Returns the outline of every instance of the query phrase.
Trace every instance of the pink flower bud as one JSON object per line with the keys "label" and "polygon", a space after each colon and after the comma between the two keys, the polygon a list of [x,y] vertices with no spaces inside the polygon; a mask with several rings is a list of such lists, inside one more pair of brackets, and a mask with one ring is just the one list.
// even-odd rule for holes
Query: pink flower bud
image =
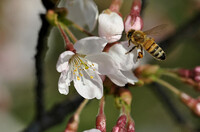
{"label": "pink flower bud", "polygon": [[143,26],[143,21],[141,17],[140,16],[132,15],[128,15],[127,18],[126,17],[124,24],[125,22],[125,32],[127,32],[131,29],[138,30],[142,30]]}
{"label": "pink flower bud", "polygon": [[195,99],[191,97],[185,93],[181,93],[180,98],[184,104],[188,106],[197,116],[200,116],[200,99],[198,98],[199,99]]}
{"label": "pink flower bud", "polygon": [[130,13],[126,18],[124,24],[125,22],[125,32],[127,32],[131,29],[138,30],[142,30],[143,26],[143,21],[141,17],[140,18],[141,4],[141,0],[134,0],[133,4],[132,2],[132,7]]}
{"label": "pink flower bud", "polygon": [[196,76],[195,75],[194,80],[199,83],[200,81],[200,75]]}
{"label": "pink flower bud", "polygon": [[130,120],[128,123],[127,128],[127,132],[135,132],[135,124],[133,120]]}
{"label": "pink flower bud", "polygon": [[117,122],[115,126],[113,127],[112,132],[123,132],[127,131],[125,127],[127,118],[126,115],[122,114],[124,115],[122,115],[119,117]]}
{"label": "pink flower bud", "polygon": [[178,72],[178,74],[182,77],[188,78],[190,75],[190,70],[184,69],[179,69]]}
{"label": "pink flower bud", "polygon": [[194,71],[195,75],[200,75],[200,66],[198,66],[194,68]]}
{"label": "pink flower bud", "polygon": [[123,30],[124,30],[124,26],[123,22],[122,17],[117,14],[118,13],[113,12],[108,9],[106,10],[104,10],[99,16],[98,20],[99,24],[98,28],[99,36],[103,38],[108,39],[106,40],[110,43],[117,41],[121,38]]}
{"label": "pink flower bud", "polygon": [[103,97],[100,102],[99,111],[99,112],[96,118],[96,128],[100,130],[102,132],[106,132],[106,117],[104,113],[104,105],[105,101],[104,103],[104,97]]}
{"label": "pink flower bud", "polygon": [[100,130],[102,131],[100,132],[106,132],[106,116],[103,114],[99,114],[96,118],[96,128]]}
{"label": "pink flower bud", "polygon": [[79,115],[76,114],[70,118],[68,122],[67,126],[65,130],[65,132],[76,132],[78,128],[79,120]]}

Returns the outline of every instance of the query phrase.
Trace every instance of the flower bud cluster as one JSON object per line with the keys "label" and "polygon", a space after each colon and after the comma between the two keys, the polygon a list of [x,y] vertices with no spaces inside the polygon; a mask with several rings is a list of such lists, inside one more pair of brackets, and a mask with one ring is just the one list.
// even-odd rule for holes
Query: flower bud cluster
{"label": "flower bud cluster", "polygon": [[200,116],[200,97],[199,97],[196,99],[195,99],[191,97],[185,93],[181,93],[180,96],[181,101],[188,107],[198,116]]}

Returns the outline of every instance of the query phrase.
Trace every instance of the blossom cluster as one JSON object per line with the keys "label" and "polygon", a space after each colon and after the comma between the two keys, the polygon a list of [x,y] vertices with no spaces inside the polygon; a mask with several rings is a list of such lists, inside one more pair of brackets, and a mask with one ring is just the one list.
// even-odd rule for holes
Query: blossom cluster
{"label": "blossom cluster", "polygon": [[[103,82],[102,78],[106,78],[103,76],[107,76],[112,82],[118,86],[125,86],[125,84],[129,83],[134,85],[137,79],[131,70],[136,67],[136,58],[137,51],[131,52],[130,54],[126,54],[133,46],[129,46],[127,41],[118,42],[122,38],[122,33],[124,30],[124,23],[122,18],[117,9],[113,9],[114,6],[110,6],[113,8],[105,9],[99,16],[97,7],[92,0],[86,1],[87,0],[80,1],[76,0],[74,1],[70,1],[74,4],[68,2],[67,6],[69,10],[68,18],[78,23],[81,19],[75,18],[75,14],[71,15],[72,11],[74,14],[74,8],[80,7],[80,11],[82,14],[82,20],[80,24],[82,25],[86,24],[90,30],[94,29],[97,20],[98,22],[98,33],[99,37],[95,36],[83,38],[75,42],[73,46],[73,50],[69,50],[62,53],[59,58],[57,64],[57,71],[61,73],[58,85],[60,93],[65,95],[69,93],[69,87],[72,81],[78,93],[83,97],[87,99],[91,99],[95,98],[100,99],[103,95]],[[142,29],[140,28],[137,27],[137,31],[138,30]]]}
{"label": "blossom cluster", "polygon": [[[143,43],[143,45],[138,42],[132,40],[129,35],[130,31],[142,32],[143,26],[143,21],[140,15],[142,4],[141,0],[133,0],[132,6],[130,12],[124,20],[120,11],[120,7],[124,0],[112,0],[110,7],[104,10],[99,14],[98,8],[93,0],[70,0],[66,2],[66,9],[64,13],[60,13],[58,9],[48,11],[47,17],[51,24],[58,27],[64,39],[66,51],[60,54],[56,67],[57,71],[61,73],[58,83],[58,89],[61,94],[68,95],[70,85],[73,84],[76,90],[85,100],[87,102],[88,99],[101,99],[100,101],[99,112],[96,118],[96,129],[86,130],[85,132],[106,132],[106,117],[104,113],[104,95],[110,94],[114,95],[115,99],[116,107],[120,109],[121,112],[115,126],[113,127],[112,132],[135,132],[135,124],[131,116],[131,109],[132,95],[128,88],[124,88],[126,84],[136,85],[136,82],[138,86],[155,82],[164,86],[179,97],[184,104],[189,108],[198,116],[200,116],[200,102],[199,98],[195,99],[160,78],[163,74],[183,81],[193,86],[199,91],[200,85],[200,67],[197,67],[191,70],[185,69],[171,70],[162,68],[157,65],[150,65],[148,64],[140,66],[138,61],[139,55],[143,55],[143,49],[152,49],[152,51],[157,53],[161,51],[159,47],[155,43],[153,38],[145,38],[150,40]],[[86,103],[82,103],[68,122],[65,132],[75,132],[78,130],[79,118],[80,113]],[[69,24],[89,36],[78,40],[68,28]],[[94,35],[91,33],[95,28],[98,22],[98,35]],[[123,34],[125,32],[129,40],[121,41]],[[61,14],[67,14],[67,18],[63,18]],[[136,34],[133,39],[137,39],[140,34]],[[104,90],[104,85],[108,89]],[[106,85],[108,81],[110,85]]]}

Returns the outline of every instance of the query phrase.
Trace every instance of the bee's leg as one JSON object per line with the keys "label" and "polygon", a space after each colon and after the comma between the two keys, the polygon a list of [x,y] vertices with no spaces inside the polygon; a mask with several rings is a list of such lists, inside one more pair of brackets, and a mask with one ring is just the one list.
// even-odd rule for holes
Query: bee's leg
{"label": "bee's leg", "polygon": [[133,48],[131,49],[127,52],[124,54],[127,54],[134,50],[137,46],[133,46],[135,47],[131,47]]}
{"label": "bee's leg", "polygon": [[130,46],[131,40],[129,40],[128,43],[128,48]]}
{"label": "bee's leg", "polygon": [[139,52],[138,53],[137,60],[143,58],[143,48],[140,44],[138,47],[139,47],[141,51]]}

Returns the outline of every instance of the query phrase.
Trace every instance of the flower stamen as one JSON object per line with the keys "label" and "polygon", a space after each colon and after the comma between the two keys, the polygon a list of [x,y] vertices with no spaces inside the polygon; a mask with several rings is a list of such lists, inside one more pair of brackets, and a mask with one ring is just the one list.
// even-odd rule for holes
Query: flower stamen
{"label": "flower stamen", "polygon": [[89,68],[93,70],[94,72],[95,70],[94,66],[96,66],[92,63],[93,64],[89,64],[89,62],[79,55],[77,54],[75,55],[71,58],[69,63],[73,66],[71,67],[74,75],[76,76],[77,80],[81,80],[82,78],[82,81],[84,77],[82,69],[83,70],[88,74],[88,76],[92,79],[95,77],[93,76],[87,71]]}

